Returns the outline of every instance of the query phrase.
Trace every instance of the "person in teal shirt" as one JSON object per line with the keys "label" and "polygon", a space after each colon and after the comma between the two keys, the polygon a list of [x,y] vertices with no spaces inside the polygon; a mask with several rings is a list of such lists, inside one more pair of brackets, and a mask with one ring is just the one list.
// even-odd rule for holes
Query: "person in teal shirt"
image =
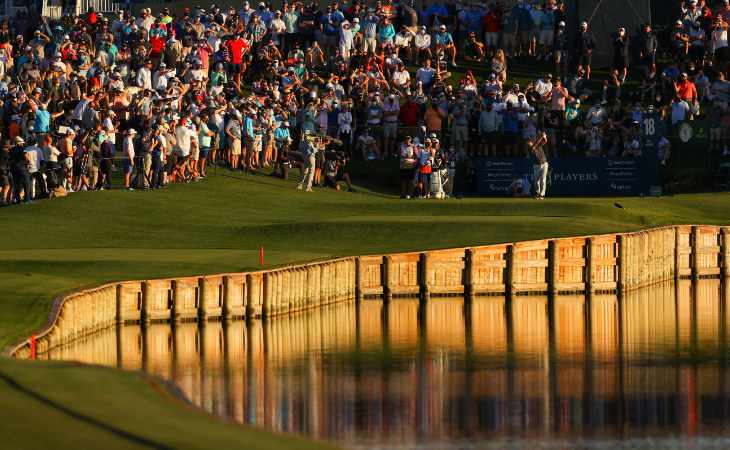
{"label": "person in teal shirt", "polygon": [[392,47],[393,45],[395,34],[395,30],[393,25],[389,19],[385,17],[381,26],[379,27],[378,36],[379,45],[382,47]]}

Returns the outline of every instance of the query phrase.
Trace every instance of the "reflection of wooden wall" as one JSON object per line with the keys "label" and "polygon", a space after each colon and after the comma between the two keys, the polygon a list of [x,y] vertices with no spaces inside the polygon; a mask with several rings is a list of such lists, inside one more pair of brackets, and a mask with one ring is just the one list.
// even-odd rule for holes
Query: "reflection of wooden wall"
{"label": "reflection of wooden wall", "polygon": [[512,301],[511,311],[512,315],[511,319],[514,338],[514,353],[530,360],[536,361],[540,366],[546,362],[548,343],[548,334],[547,297],[539,296],[528,296],[524,297],[515,297]]}
{"label": "reflection of wooden wall", "polygon": [[556,297],[553,302],[555,334],[555,345],[556,355],[559,361],[582,361],[586,349],[585,334],[585,300],[583,296],[573,295]]}
{"label": "reflection of wooden wall", "polygon": [[695,293],[694,297],[695,307],[696,345],[704,352],[713,352],[717,350],[719,343],[721,318],[720,297],[720,291],[721,287],[720,280],[716,279],[699,280],[695,285]]}
{"label": "reflection of wooden wall", "polygon": [[506,357],[507,351],[507,327],[505,315],[505,297],[480,297],[474,299],[471,306],[472,320],[472,333],[473,351],[476,356],[489,356]]}
{"label": "reflection of wooden wall", "polygon": [[[633,291],[626,294],[622,300],[623,351],[626,360],[645,360],[656,355],[663,357],[673,352],[676,344],[677,332],[677,311],[672,290],[672,284],[667,283],[651,286],[645,289]],[[679,313],[680,323],[683,319],[683,314]]]}
{"label": "reflection of wooden wall", "polygon": [[387,309],[388,321],[388,335],[390,344],[394,347],[416,347],[418,340],[418,313],[419,301],[416,299],[398,299],[400,300],[390,302]]}
{"label": "reflection of wooden wall", "polygon": [[444,298],[442,299],[434,299],[426,304],[426,323],[427,343],[430,348],[441,348],[460,352],[464,352],[465,335],[464,312],[464,302],[463,298]]}

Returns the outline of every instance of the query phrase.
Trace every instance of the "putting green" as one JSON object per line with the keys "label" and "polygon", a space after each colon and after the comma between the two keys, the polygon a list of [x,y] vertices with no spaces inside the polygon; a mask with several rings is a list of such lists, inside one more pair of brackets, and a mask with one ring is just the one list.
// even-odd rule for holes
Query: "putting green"
{"label": "putting green", "polygon": [[[110,191],[74,194],[67,198],[0,210],[0,347],[6,347],[43,326],[54,297],[69,290],[106,281],[246,270],[258,267],[258,248],[264,246],[268,266],[336,256],[440,248],[637,229],[672,223],[730,224],[730,194],[694,194],[663,198],[589,199],[549,199],[540,202],[529,199],[400,200],[392,196],[366,191],[355,194],[322,190],[309,194],[294,190],[294,184],[262,176],[244,176],[221,170],[203,183],[177,185],[163,191]],[[326,448],[322,444],[225,423],[173,399],[159,383],[139,374],[65,363],[20,362],[0,358],[0,433],[7,448],[226,448]]]}

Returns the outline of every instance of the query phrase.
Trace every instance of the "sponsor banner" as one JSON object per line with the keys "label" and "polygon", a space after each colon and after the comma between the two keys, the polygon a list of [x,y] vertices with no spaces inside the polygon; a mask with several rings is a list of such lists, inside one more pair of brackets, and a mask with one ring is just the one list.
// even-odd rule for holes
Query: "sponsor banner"
{"label": "sponsor banner", "polygon": [[[649,195],[653,186],[660,185],[661,168],[654,158],[561,158],[550,160],[547,194],[565,196],[569,195],[584,196],[600,195],[609,196],[626,196]],[[532,184],[533,160],[522,159],[477,158],[474,162],[474,171],[475,193],[479,195],[512,195],[516,187]]]}

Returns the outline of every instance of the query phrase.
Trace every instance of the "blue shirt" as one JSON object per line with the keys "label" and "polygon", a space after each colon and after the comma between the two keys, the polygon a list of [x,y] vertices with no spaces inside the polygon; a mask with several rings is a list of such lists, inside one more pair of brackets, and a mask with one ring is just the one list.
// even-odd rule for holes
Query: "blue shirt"
{"label": "blue shirt", "polygon": [[37,109],[35,115],[34,127],[34,131],[40,133],[48,133],[50,130],[50,111],[46,110]]}
{"label": "blue shirt", "polygon": [[450,33],[446,32],[442,33],[438,32],[434,36],[435,43],[444,46],[453,43],[453,39]]}
{"label": "blue shirt", "polygon": [[253,138],[254,134],[254,131],[253,122],[252,118],[247,116],[244,120],[244,125],[245,135],[250,138]]}

